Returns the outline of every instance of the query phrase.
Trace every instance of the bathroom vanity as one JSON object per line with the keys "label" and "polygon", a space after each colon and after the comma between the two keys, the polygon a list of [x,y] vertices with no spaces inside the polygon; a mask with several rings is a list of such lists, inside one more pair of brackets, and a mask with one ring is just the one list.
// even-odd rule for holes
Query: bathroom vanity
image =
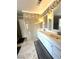
{"label": "bathroom vanity", "polygon": [[[52,57],[51,59],[61,59],[61,36],[51,32],[39,31],[39,32],[37,32],[37,38],[38,38],[38,40],[42,43],[43,46],[46,50],[48,53],[47,54],[49,54]],[[44,53],[42,52],[42,53]],[[50,58],[49,59],[50,59]]]}

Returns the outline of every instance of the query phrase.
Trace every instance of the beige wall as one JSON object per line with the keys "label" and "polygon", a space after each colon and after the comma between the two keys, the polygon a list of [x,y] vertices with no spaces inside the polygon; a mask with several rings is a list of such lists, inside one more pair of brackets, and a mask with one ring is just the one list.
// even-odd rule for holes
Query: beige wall
{"label": "beige wall", "polygon": [[17,9],[20,10],[31,10],[35,5],[36,7],[36,5],[38,1],[39,0],[17,0]]}
{"label": "beige wall", "polygon": [[[24,17],[24,20],[27,25],[28,23],[28,27],[27,31],[24,31],[28,33],[26,33],[28,40],[31,39],[36,39],[36,34],[37,30],[41,27],[40,26],[39,24],[34,24],[33,22],[35,21],[31,18]],[[26,27],[26,26],[25,25],[25,27]]]}
{"label": "beige wall", "polygon": [[20,19],[18,20],[20,25],[22,36],[22,37],[26,38],[27,37],[27,33],[26,35],[27,31],[25,21],[22,19]]}

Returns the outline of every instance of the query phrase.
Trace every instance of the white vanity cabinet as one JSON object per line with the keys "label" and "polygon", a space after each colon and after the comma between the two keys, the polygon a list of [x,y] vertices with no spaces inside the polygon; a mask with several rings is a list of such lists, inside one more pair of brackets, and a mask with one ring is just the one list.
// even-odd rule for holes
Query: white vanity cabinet
{"label": "white vanity cabinet", "polygon": [[54,59],[61,59],[61,47],[60,46],[62,45],[58,43],[60,42],[57,42],[53,39],[49,38],[48,36],[41,32],[37,32],[37,37],[42,43],[49,53]]}

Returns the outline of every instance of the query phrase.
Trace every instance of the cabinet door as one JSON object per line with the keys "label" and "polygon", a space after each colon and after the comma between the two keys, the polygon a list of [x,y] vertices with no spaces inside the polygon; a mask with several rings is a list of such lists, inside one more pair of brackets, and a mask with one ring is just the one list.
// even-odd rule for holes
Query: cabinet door
{"label": "cabinet door", "polygon": [[57,57],[58,55],[58,58],[61,58],[61,50],[59,49],[55,46],[53,48],[53,52],[54,52]]}

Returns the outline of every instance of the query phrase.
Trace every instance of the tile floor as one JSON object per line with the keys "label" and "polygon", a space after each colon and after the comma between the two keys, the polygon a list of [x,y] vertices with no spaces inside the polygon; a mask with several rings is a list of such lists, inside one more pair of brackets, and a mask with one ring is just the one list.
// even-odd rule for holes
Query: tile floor
{"label": "tile floor", "polygon": [[17,59],[38,59],[37,55],[34,44],[34,40],[25,40],[23,43],[21,48],[18,54]]}

